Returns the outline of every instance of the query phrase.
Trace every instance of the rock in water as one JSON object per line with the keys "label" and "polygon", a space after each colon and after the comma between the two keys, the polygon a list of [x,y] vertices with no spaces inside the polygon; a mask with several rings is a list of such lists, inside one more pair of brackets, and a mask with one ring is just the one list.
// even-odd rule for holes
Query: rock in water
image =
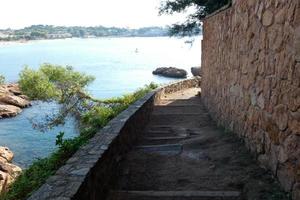
{"label": "rock in water", "polygon": [[17,84],[9,84],[5,85],[0,85],[0,118],[14,117],[22,111],[21,108],[24,108],[30,106],[30,102],[28,97],[22,94]]}
{"label": "rock in water", "polygon": [[191,70],[192,75],[193,73],[193,76],[202,76],[201,67],[192,67]]}
{"label": "rock in water", "polygon": [[8,187],[15,181],[17,177],[21,174],[22,170],[21,168],[15,165],[11,164],[11,162],[13,158],[13,152],[8,149],[10,148],[4,147],[0,147],[0,194],[6,191],[7,191]]}
{"label": "rock in water", "polygon": [[11,162],[13,158],[13,152],[8,149],[10,148],[4,147],[0,147],[0,157],[5,159],[7,162]]}
{"label": "rock in water", "polygon": [[159,67],[161,68],[157,68],[155,71],[151,72],[155,75],[159,75],[167,77],[176,78],[185,78],[187,77],[187,73],[184,69],[180,69],[173,67]]}
{"label": "rock in water", "polygon": [[4,105],[6,104],[2,105],[0,102],[0,119],[3,118],[13,117],[20,113],[22,111],[21,108],[11,105]]}

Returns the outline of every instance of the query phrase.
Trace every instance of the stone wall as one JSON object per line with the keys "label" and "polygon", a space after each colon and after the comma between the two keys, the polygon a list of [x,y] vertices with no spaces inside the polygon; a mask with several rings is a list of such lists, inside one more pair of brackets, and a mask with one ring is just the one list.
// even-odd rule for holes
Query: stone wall
{"label": "stone wall", "polygon": [[168,85],[160,88],[155,91],[150,93],[143,98],[137,101],[111,121],[90,140],[88,144],[79,149],[67,162],[67,163],[58,170],[55,175],[49,178],[46,183],[31,196],[28,200],[72,200],[81,199],[88,200],[105,199],[105,198],[117,179],[118,175],[120,162],[125,154],[131,149],[139,135],[143,130],[150,116],[154,104],[167,93],[173,92],[185,88],[199,86],[200,82],[200,78],[193,78]]}
{"label": "stone wall", "polygon": [[279,180],[286,191],[293,191],[293,199],[300,199],[300,0],[235,0],[230,8],[226,9],[207,17],[204,21],[204,36],[202,46],[202,68],[203,72],[202,85],[202,96],[209,111],[218,124],[232,131],[245,139],[247,145],[255,154],[262,165],[272,170]]}

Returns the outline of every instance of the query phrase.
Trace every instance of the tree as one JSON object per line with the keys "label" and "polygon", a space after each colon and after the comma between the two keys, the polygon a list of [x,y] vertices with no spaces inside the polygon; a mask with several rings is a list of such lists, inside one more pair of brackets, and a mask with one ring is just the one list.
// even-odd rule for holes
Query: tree
{"label": "tree", "polygon": [[52,101],[56,101],[60,104],[59,111],[51,116],[46,116],[44,123],[37,122],[39,123],[32,122],[34,126],[42,131],[64,123],[66,117],[70,115],[76,116],[80,115],[82,110],[86,108],[86,100],[91,99],[86,90],[86,86],[90,84],[94,79],[94,77],[73,70],[73,68],[69,66],[65,67],[57,65],[43,64],[38,70],[34,70],[27,67],[20,73],[20,77],[19,81],[20,89],[28,96],[33,100]]}
{"label": "tree", "polygon": [[166,14],[181,13],[185,12],[189,8],[195,8],[195,12],[191,14],[187,17],[186,21],[180,24],[174,24],[171,26],[169,31],[170,35],[189,36],[196,35],[200,33],[201,21],[207,15],[212,13],[223,6],[231,3],[231,0],[166,0],[161,2],[161,5],[159,9],[159,15]]}
{"label": "tree", "polygon": [[45,38],[46,37],[46,33],[45,32],[37,31],[33,31],[30,33],[30,37],[33,39],[38,38]]}
{"label": "tree", "polygon": [[79,126],[81,130],[88,130],[89,133],[94,133],[97,128],[101,127],[111,119],[135,101],[140,98],[148,92],[157,87],[155,84],[151,84],[140,90],[130,95],[124,95],[123,97],[104,100],[96,99],[90,96],[85,88],[94,80],[94,77],[75,71],[72,67],[47,64],[42,64],[38,70],[34,70],[27,67],[20,73],[19,85],[22,92],[34,100],[51,101],[59,102],[59,107],[58,111],[54,113],[36,121],[32,121],[33,127],[41,131],[45,131],[59,125],[64,124],[66,118],[69,116],[75,117],[78,121]]}
{"label": "tree", "polygon": [[4,84],[5,82],[5,77],[4,76],[0,74],[0,85]]}

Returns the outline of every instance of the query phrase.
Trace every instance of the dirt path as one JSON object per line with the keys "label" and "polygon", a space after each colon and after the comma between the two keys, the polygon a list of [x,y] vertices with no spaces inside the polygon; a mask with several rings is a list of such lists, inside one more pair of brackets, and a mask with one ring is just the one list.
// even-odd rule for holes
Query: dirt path
{"label": "dirt path", "polygon": [[122,175],[120,178],[118,186],[111,194],[108,200],[151,200],[153,199],[164,200],[174,199],[179,200],[214,200],[218,199],[231,200],[239,199],[256,200],[282,200],[287,199],[281,191],[278,185],[269,173],[260,168],[240,141],[232,134],[220,130],[210,118],[198,95],[198,89],[194,88],[176,93],[167,96],[155,107],[150,121],[135,149],[130,152],[122,164]]}

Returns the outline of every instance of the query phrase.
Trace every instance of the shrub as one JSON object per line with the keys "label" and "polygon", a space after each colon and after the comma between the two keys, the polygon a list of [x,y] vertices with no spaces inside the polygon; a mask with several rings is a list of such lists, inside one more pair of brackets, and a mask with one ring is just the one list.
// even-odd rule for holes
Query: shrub
{"label": "shrub", "polygon": [[4,76],[0,74],[0,85],[4,84],[5,82],[5,77]]}

